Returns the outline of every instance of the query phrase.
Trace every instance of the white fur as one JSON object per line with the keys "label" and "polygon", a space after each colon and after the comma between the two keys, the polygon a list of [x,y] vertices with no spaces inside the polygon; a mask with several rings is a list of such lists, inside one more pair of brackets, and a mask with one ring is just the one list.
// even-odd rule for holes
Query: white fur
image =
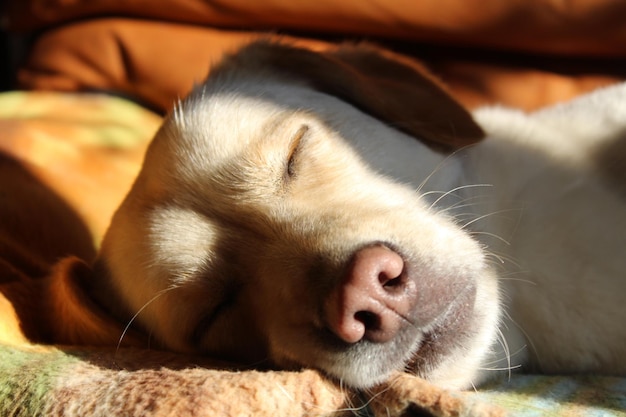
{"label": "white fur", "polygon": [[487,182],[493,185],[492,195],[480,209],[497,214],[472,225],[472,229],[496,234],[508,242],[481,237],[491,250],[502,255],[505,271],[501,281],[507,314],[513,321],[505,329],[511,352],[520,352],[520,362],[528,361],[535,368],[545,372],[600,372],[621,374],[625,373],[626,331],[619,317],[625,317],[626,307],[623,302],[626,285],[626,207],[624,197],[600,179],[601,163],[594,160],[595,151],[611,143],[626,140],[626,83],[595,92],[572,102],[530,114],[499,108],[487,108],[476,111],[475,117],[491,137],[468,152],[465,163],[468,179],[472,182]]}
{"label": "white fur", "polygon": [[[339,264],[361,245],[375,241],[390,241],[408,253],[414,269],[434,283],[454,275],[476,284],[476,298],[471,310],[471,331],[451,345],[445,356],[428,361],[419,374],[448,387],[467,387],[495,374],[494,370],[529,365],[548,372],[626,372],[626,337],[624,293],[626,289],[626,203],[597,175],[598,167],[589,155],[626,130],[626,86],[614,87],[566,105],[531,114],[498,108],[480,109],[474,115],[490,136],[487,140],[451,155],[442,154],[336,98],[297,84],[251,77],[249,81],[235,81],[200,86],[166,122],[149,150],[143,172],[113,222],[100,255],[110,269],[112,287],[126,313],[139,313],[135,319],[167,347],[183,351],[198,351],[186,341],[199,317],[229,291],[226,280],[235,275],[242,285],[235,310],[229,309],[202,339],[201,348],[211,353],[236,352],[236,356],[252,362],[267,357],[280,366],[314,366],[355,386],[370,386],[403,367],[423,339],[417,336],[410,349],[387,361],[380,358],[391,351],[384,346],[341,353],[324,352],[314,334],[323,324],[312,301],[306,269],[321,253]],[[293,137],[304,125],[308,129],[297,178],[289,185],[280,183]],[[221,264],[223,246],[244,264]],[[229,273],[211,275],[213,265],[222,265]],[[445,315],[421,330],[425,334],[445,319]],[[498,313],[501,300],[505,314]]]}

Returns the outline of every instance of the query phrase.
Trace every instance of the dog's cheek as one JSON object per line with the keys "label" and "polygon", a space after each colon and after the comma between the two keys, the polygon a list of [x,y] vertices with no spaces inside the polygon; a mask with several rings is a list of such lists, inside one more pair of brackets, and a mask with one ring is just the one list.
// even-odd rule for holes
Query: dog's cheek
{"label": "dog's cheek", "polygon": [[290,250],[284,250],[283,254],[279,259],[267,254],[263,265],[257,269],[258,274],[254,279],[247,291],[250,295],[249,305],[254,314],[254,319],[262,331],[267,342],[270,356],[274,361],[285,356],[284,348],[291,349],[294,345],[309,344],[314,343],[309,334],[316,328],[320,326],[319,312],[317,307],[320,303],[320,286],[308,281],[307,271],[309,267],[309,261],[304,257],[298,259],[289,255]]}
{"label": "dog's cheek", "polygon": [[263,326],[260,321],[260,315],[252,308],[254,304],[249,293],[244,292],[237,297],[235,304],[228,307],[213,324],[204,338],[201,344],[202,353],[215,357],[246,365],[265,366],[268,358],[267,335]]}
{"label": "dog's cheek", "polygon": [[174,283],[181,283],[198,273],[200,269],[210,261],[213,256],[214,249],[219,239],[219,229],[205,217],[195,211],[180,207],[165,207],[152,211],[150,219],[150,226],[148,232],[148,238],[152,255],[156,264],[169,271],[169,275]]}
{"label": "dog's cheek", "polygon": [[208,220],[192,210],[164,204],[142,214],[146,221],[127,221],[130,227],[126,228],[124,237],[131,238],[123,240],[118,236],[116,251],[110,251],[108,260],[113,262],[116,267],[113,272],[119,277],[126,276],[134,279],[117,280],[118,290],[126,300],[129,318],[137,314],[136,320],[145,329],[171,348],[186,351],[190,350],[187,338],[191,321],[195,319],[196,311],[190,306],[204,306],[210,294],[196,288],[203,288],[203,269],[213,261],[216,243],[219,238],[218,229]]}

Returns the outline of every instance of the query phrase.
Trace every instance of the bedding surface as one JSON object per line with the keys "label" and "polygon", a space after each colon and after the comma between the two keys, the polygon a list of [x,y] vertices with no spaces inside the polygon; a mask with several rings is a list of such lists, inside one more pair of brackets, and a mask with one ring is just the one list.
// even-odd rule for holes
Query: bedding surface
{"label": "bedding surface", "polygon": [[401,376],[369,393],[352,394],[313,371],[291,372],[260,372],[240,369],[204,358],[188,358],[154,350],[149,341],[128,331],[89,299],[90,266],[110,218],[138,172],[144,152],[163,115],[197,83],[202,81],[221,56],[258,37],[286,37],[302,46],[322,50],[341,40],[374,42],[422,60],[468,109],[492,103],[531,111],[626,79],[626,3],[621,0],[496,0],[474,1],[442,0],[415,1],[359,0],[269,0],[261,2],[242,0],[25,0],[8,2],[2,12],[3,30],[28,42],[16,72],[15,92],[0,94],[0,415],[22,416],[41,415],[66,416],[104,415],[149,416],[333,416],[337,415],[388,416],[626,416],[626,378],[513,375],[471,392],[447,392],[416,378]]}

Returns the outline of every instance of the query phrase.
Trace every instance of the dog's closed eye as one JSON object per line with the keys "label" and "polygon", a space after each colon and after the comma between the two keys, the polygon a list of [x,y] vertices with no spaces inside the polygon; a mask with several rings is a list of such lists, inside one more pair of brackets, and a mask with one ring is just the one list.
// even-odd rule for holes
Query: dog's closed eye
{"label": "dog's closed eye", "polygon": [[291,140],[289,150],[289,154],[286,165],[284,179],[288,181],[295,178],[298,159],[298,156],[302,147],[303,139],[306,135],[309,130],[309,126],[304,125],[300,127]]}
{"label": "dog's closed eye", "polygon": [[218,319],[227,312],[229,308],[233,307],[236,301],[237,291],[231,291],[223,295],[220,303],[216,305],[202,315],[194,329],[189,340],[193,346],[199,346],[204,338]]}

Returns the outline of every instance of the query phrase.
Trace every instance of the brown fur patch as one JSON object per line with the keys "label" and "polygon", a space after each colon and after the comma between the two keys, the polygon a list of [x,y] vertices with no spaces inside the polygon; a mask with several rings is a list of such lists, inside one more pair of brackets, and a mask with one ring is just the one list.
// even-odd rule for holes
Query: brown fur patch
{"label": "brown fur patch", "polygon": [[435,147],[451,151],[478,142],[485,134],[466,109],[447,93],[441,84],[418,63],[406,57],[369,45],[352,45],[346,44],[324,52],[315,52],[283,44],[269,43],[255,43],[252,47],[244,48],[224,63],[221,70],[231,69],[233,64],[251,71],[263,70],[280,76],[303,80],[319,90],[338,97],[395,128],[427,142]]}

